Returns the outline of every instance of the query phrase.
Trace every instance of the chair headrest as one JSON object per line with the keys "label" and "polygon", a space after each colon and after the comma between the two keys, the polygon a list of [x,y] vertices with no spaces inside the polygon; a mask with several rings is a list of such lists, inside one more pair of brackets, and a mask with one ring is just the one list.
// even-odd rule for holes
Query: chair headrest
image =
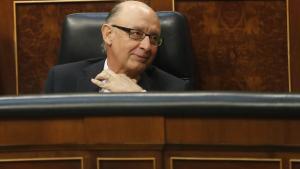
{"label": "chair headrest", "polygon": [[[160,19],[161,27],[161,35],[164,40],[162,46],[160,46],[153,64],[165,71],[180,78],[187,79],[191,78],[193,69],[193,53],[191,43],[189,30],[186,19],[184,16],[177,12],[156,12]],[[108,14],[107,12],[101,12],[97,13],[78,13],[67,15],[64,22],[62,34],[62,38],[58,64],[62,64],[92,58],[106,57],[105,53],[102,50],[101,46],[103,42],[100,29],[102,24],[105,22],[105,19]]]}

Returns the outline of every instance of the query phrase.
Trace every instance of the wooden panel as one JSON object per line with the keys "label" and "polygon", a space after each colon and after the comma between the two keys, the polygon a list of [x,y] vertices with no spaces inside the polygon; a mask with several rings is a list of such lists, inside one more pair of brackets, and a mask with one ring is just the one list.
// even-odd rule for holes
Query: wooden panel
{"label": "wooden panel", "polygon": [[16,94],[15,67],[14,57],[14,53],[13,26],[13,6],[11,2],[13,0],[1,0],[0,3],[0,19],[1,17],[0,24],[0,95],[9,94]]}
{"label": "wooden panel", "polygon": [[139,157],[133,158],[108,158],[98,157],[97,160],[98,166],[97,164],[97,169],[120,169],[118,168],[127,169],[156,169],[156,162],[155,158],[143,158]]}
{"label": "wooden panel", "polygon": [[289,17],[290,23],[289,21],[290,27],[290,37],[289,35],[290,41],[290,48],[291,76],[291,90],[294,92],[299,92],[300,90],[300,71],[299,67],[300,63],[300,46],[299,48],[300,40],[300,31],[299,33],[300,28],[300,24],[299,20],[300,14],[299,5],[300,7],[300,1],[298,0],[288,0],[289,4]]}
{"label": "wooden panel", "polygon": [[149,5],[155,10],[158,11],[170,11],[174,10],[173,7],[173,1],[175,0],[151,0]]}
{"label": "wooden panel", "polygon": [[34,158],[30,159],[0,159],[0,168],[13,169],[42,169],[40,168],[47,169],[82,169],[82,159],[78,159],[58,158],[44,158],[36,159],[38,158]]}
{"label": "wooden panel", "polygon": [[0,146],[17,145],[36,145],[59,144],[82,144],[84,139],[84,133],[81,119],[74,118],[64,119],[22,119],[24,120],[18,119],[13,120],[11,119],[3,119],[3,117],[0,121]]}
{"label": "wooden panel", "polygon": [[171,162],[170,169],[217,169],[215,168],[222,169],[281,169],[281,162],[280,160],[268,159],[254,159],[232,158],[207,158],[187,157],[174,157],[170,159]]}
{"label": "wooden panel", "polygon": [[189,144],[212,145],[220,145],[218,144],[227,145],[299,145],[300,141],[300,135],[298,134],[300,129],[300,125],[299,120],[270,119],[258,119],[250,118],[246,119],[242,118],[235,118],[231,119],[227,118],[220,119],[210,118],[195,118],[192,117],[188,118],[166,118],[166,134],[167,143],[174,144]]}
{"label": "wooden panel", "polygon": [[226,1],[193,1],[177,0],[175,3],[175,9],[187,16],[191,29],[192,35],[192,39],[197,59],[197,70],[199,78],[199,84],[198,88],[204,90],[234,90],[257,91],[277,91],[288,92],[288,66],[287,43],[287,29],[286,2],[283,0],[275,0],[243,1],[236,0]]}
{"label": "wooden panel", "polygon": [[290,163],[289,169],[300,169],[300,159],[292,159],[291,158]]}
{"label": "wooden panel", "polygon": [[163,117],[121,117],[115,116],[113,117],[100,117],[86,118],[85,122],[86,126],[87,135],[86,136],[88,140],[89,144],[101,144],[105,143],[114,144],[125,144],[123,143],[132,144],[163,144],[164,140],[164,132],[163,128],[164,126],[164,122]]}

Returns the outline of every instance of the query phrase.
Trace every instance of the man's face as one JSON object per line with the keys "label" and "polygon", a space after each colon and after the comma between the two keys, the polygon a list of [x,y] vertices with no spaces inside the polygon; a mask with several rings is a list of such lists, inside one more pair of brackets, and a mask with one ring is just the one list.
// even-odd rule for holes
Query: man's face
{"label": "man's face", "polygon": [[[111,44],[107,50],[108,64],[109,68],[118,73],[124,73],[132,77],[139,75],[142,72],[151,64],[156,54],[158,47],[150,42],[150,37],[146,36],[141,40],[137,40],[130,38],[128,32],[125,31],[116,27],[111,26]],[[153,11],[146,8],[137,8],[129,6],[118,14],[117,13],[117,17],[112,20],[110,24],[124,27],[134,29],[141,32],[152,35],[160,35],[160,24],[158,19]]]}

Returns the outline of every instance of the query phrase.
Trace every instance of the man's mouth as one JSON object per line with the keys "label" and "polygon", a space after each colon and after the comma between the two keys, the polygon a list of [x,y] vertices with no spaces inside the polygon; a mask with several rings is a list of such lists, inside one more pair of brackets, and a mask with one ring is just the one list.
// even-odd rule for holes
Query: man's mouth
{"label": "man's mouth", "polygon": [[149,59],[149,56],[145,55],[134,54],[138,60],[144,63],[145,62]]}

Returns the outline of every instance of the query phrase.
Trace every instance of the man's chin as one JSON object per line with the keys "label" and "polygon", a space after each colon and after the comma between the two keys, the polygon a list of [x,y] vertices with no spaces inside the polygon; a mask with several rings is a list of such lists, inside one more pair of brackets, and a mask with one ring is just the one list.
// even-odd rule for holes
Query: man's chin
{"label": "man's chin", "polygon": [[135,64],[131,66],[131,71],[135,71],[141,73],[146,69],[148,65],[146,63],[142,63],[139,62],[135,63]]}

